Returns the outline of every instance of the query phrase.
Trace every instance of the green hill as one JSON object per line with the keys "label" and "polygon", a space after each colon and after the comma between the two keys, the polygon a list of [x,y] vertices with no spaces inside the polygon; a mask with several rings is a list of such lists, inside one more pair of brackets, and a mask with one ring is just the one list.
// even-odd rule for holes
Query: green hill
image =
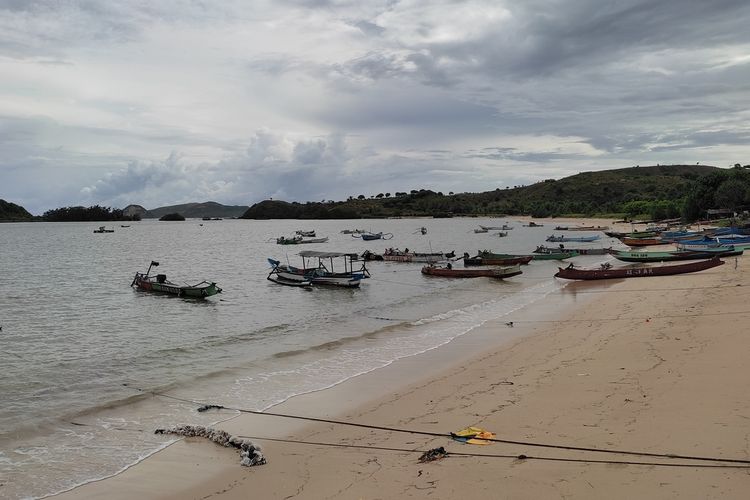
{"label": "green hill", "polygon": [[528,186],[497,188],[488,192],[448,194],[423,189],[394,194],[379,194],[371,198],[351,198],[346,201],[323,203],[293,203],[267,200],[253,205],[241,217],[252,219],[285,218],[311,219],[316,218],[351,218],[416,216],[528,214],[536,217],[569,215],[624,214],[641,214],[654,212],[665,217],[680,216],[687,195],[704,179],[713,175],[723,176],[730,170],[701,165],[672,165],[665,166],[636,167],[594,172],[585,172],[558,180],[550,179]]}
{"label": "green hill", "polygon": [[205,217],[220,218],[229,218],[241,216],[248,208],[247,206],[229,206],[210,201],[202,203],[190,203],[179,205],[161,207],[146,211],[142,218],[159,218],[165,215],[173,213],[178,213],[187,218],[201,218]]}
{"label": "green hill", "polygon": [[0,199],[0,221],[11,222],[26,221],[30,221],[34,218],[26,209],[16,204]]}

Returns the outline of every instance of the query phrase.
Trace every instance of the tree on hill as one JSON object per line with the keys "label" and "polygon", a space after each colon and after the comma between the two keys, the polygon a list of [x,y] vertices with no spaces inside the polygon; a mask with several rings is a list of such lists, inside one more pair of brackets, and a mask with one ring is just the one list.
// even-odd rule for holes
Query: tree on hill
{"label": "tree on hill", "polygon": [[88,207],[79,206],[69,207],[64,207],[47,211],[42,215],[43,220],[51,222],[93,221],[111,221],[132,220],[131,217],[124,216],[122,210],[96,205]]}

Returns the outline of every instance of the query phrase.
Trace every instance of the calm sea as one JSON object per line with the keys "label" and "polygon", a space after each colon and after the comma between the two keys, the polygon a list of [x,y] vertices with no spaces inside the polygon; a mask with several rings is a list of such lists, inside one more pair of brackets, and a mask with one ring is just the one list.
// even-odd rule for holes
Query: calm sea
{"label": "calm sea", "polygon": [[[115,233],[93,234],[99,223],[40,223],[0,224],[0,362],[3,368],[0,383],[0,498],[37,498],[116,473],[171,443],[172,438],[152,434],[154,429],[182,423],[214,424],[217,414],[195,412],[195,405],[146,396],[134,388],[171,393],[196,400],[258,410],[266,409],[293,396],[329,387],[355,376],[440,346],[484,323],[542,299],[565,285],[553,279],[556,262],[536,262],[524,267],[524,274],[506,281],[441,279],[420,275],[421,264],[368,262],[372,277],[355,290],[318,288],[308,291],[267,282],[268,257],[300,264],[300,249],[381,253],[387,247],[475,254],[480,249],[528,254],[552,232],[552,228],[524,228],[515,220],[469,218],[330,221],[255,221],[239,220],[167,222],[147,221],[109,225]],[[174,282],[216,280],[224,293],[202,301],[143,293],[129,287],[135,271],[144,271],[152,259],[161,262],[158,270]],[[330,238],[326,245],[276,246],[274,238],[308,229]],[[394,234],[391,240],[366,242],[339,231],[358,228]],[[472,233],[477,224],[496,225],[504,223],[514,226],[508,237]],[[429,230],[425,236],[416,231],[423,225]]]}

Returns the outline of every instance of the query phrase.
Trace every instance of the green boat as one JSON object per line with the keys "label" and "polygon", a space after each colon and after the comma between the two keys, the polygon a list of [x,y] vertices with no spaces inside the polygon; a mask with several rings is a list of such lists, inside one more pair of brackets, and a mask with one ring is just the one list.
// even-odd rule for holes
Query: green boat
{"label": "green boat", "polygon": [[630,251],[612,250],[610,253],[617,259],[626,262],[660,262],[684,260],[700,260],[709,259],[715,257],[725,257],[743,255],[743,250],[731,246],[719,248],[700,250],[648,251]]}
{"label": "green boat", "polygon": [[515,259],[528,259],[525,263],[531,260],[564,260],[578,255],[578,253],[570,251],[558,251],[540,254],[497,254],[486,250],[478,252],[477,258],[487,262]]}
{"label": "green boat", "polygon": [[565,251],[563,252],[541,253],[537,253],[533,254],[533,260],[564,260],[569,258],[574,257],[579,255],[579,253],[574,251]]}
{"label": "green boat", "polygon": [[159,265],[157,261],[152,261],[146,273],[137,272],[130,287],[135,286],[139,289],[150,292],[164,293],[189,298],[203,298],[214,295],[223,291],[213,282],[204,281],[191,285],[189,284],[181,285],[168,281],[165,274],[150,275],[151,268]]}

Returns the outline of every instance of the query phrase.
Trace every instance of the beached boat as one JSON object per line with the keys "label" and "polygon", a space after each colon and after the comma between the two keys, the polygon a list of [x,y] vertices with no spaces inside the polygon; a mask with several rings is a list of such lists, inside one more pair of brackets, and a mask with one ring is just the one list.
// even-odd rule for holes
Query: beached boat
{"label": "beached boat", "polygon": [[328,237],[318,238],[314,238],[306,239],[299,235],[295,235],[294,237],[288,238],[283,236],[276,239],[276,243],[281,245],[302,244],[320,243],[324,243],[328,241]]}
{"label": "beached boat", "polygon": [[180,297],[199,298],[203,298],[214,295],[223,291],[213,282],[203,281],[193,284],[187,284],[181,285],[168,281],[165,274],[150,275],[151,268],[159,266],[158,262],[152,261],[146,273],[136,272],[135,276],[131,284],[141,290],[175,295]]}
{"label": "beached boat", "polygon": [[547,247],[543,245],[539,245],[532,253],[545,255],[559,253],[573,253],[579,255],[607,255],[611,249],[611,247],[603,248],[568,248],[563,245],[556,247]]}
{"label": "beached boat", "polygon": [[543,224],[539,224],[532,221],[531,221],[527,224],[522,226],[525,227],[541,227],[545,226]]}
{"label": "beached boat", "polygon": [[360,234],[366,232],[365,230],[361,229],[345,229],[340,231],[341,234]]}
{"label": "beached boat", "polygon": [[497,265],[502,266],[506,266],[523,264],[527,264],[533,259],[533,255],[523,255],[497,254],[484,250],[478,252],[476,256],[470,257],[468,253],[464,253],[463,260],[465,266],[493,266]]}
{"label": "beached boat", "polygon": [[486,233],[490,230],[481,227],[479,228],[475,228],[473,231],[473,232],[478,234],[482,233]]}
{"label": "beached boat", "polygon": [[499,226],[489,226],[480,225],[478,226],[482,229],[488,230],[496,230],[505,231],[513,229],[513,228],[514,227],[503,224],[505,225]]}
{"label": "beached boat", "polygon": [[750,245],[750,236],[741,234],[723,234],[725,235],[713,236],[704,236],[701,238],[680,240],[681,243],[689,245],[694,244],[700,244],[717,243],[721,245]]}
{"label": "beached boat", "polygon": [[584,236],[578,237],[558,236],[552,235],[546,238],[546,242],[592,242],[600,239],[600,235]]}
{"label": "beached boat", "polygon": [[101,226],[97,229],[93,230],[93,233],[111,233],[115,232],[114,229],[106,229],[105,226]]}
{"label": "beached boat", "polygon": [[612,256],[621,261],[628,262],[660,262],[686,260],[703,260],[712,258],[717,256],[722,257],[738,256],[743,254],[743,250],[729,246],[703,250],[699,251],[684,250],[666,251],[659,252],[655,251],[643,252],[645,251],[633,251],[613,250],[610,252]]}
{"label": "beached boat", "polygon": [[613,267],[608,263],[604,264],[599,268],[592,269],[576,268],[572,264],[566,268],[558,268],[559,270],[554,276],[560,278],[576,280],[591,280],[625,278],[659,276],[673,275],[697,272],[724,264],[725,263],[717,257],[710,259],[674,265],[654,266],[641,266]]}
{"label": "beached boat", "polygon": [[[277,260],[267,258],[272,267],[267,279],[276,283],[295,286],[306,286],[304,282],[314,285],[321,285],[352,288],[359,287],[361,280],[371,277],[363,261],[355,270],[354,262],[359,257],[355,254],[336,252],[302,251],[298,253],[302,258],[302,267],[300,268],[286,264],[282,264]],[[339,260],[339,272],[335,268],[335,259]]]}
{"label": "beached boat", "polygon": [[352,237],[356,237],[360,238],[365,241],[369,241],[381,239],[386,240],[393,238],[393,233],[386,233],[380,232],[376,233],[368,232],[364,232],[359,234],[352,234]]}
{"label": "beached boat", "polygon": [[579,255],[576,251],[565,251],[563,252],[543,253],[539,253],[533,254],[533,260],[537,261],[546,260],[564,260],[570,258],[575,257]]}
{"label": "beached boat", "polygon": [[420,227],[415,231],[411,234],[419,234],[423,235],[427,234],[427,228],[425,227]]}
{"label": "beached boat", "polygon": [[501,279],[523,274],[519,265],[500,267],[477,269],[455,269],[450,266],[437,266],[431,265],[425,266],[421,269],[421,273],[426,275],[443,277],[458,278],[466,278],[489,277],[497,279]]}
{"label": "beached boat", "polygon": [[646,238],[642,238],[620,237],[620,241],[624,244],[633,247],[650,246],[667,244],[669,242],[666,242],[660,238],[656,237]]}
{"label": "beached boat", "polygon": [[410,252],[408,248],[402,251],[397,248],[388,248],[382,255],[382,260],[396,262],[434,263],[455,257],[455,253],[452,251],[448,253],[438,252],[421,253],[419,252]]}
{"label": "beached boat", "polygon": [[609,228],[609,226],[570,226],[566,228],[569,231],[607,231]]}

